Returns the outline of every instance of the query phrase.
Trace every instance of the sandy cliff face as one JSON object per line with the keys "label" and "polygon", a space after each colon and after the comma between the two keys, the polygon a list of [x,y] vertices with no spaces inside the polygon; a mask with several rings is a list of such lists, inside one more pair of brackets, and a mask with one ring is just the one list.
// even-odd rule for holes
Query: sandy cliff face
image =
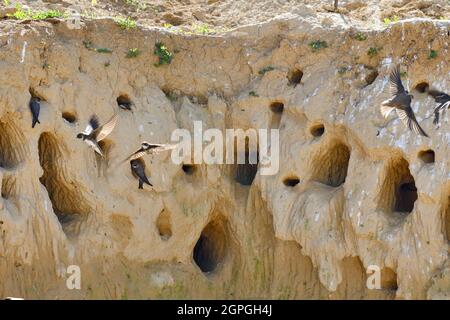
{"label": "sandy cliff face", "polygon": [[[450,233],[450,116],[442,116],[439,129],[432,124],[434,101],[420,90],[424,84],[449,92],[449,21],[412,20],[395,23],[383,30],[357,30],[330,18],[320,21],[313,16],[273,21],[265,24],[240,28],[219,36],[180,35],[153,28],[122,30],[111,19],[84,21],[79,29],[69,29],[64,21],[0,24],[0,176],[1,180],[0,223],[0,296],[22,296],[26,298],[346,298],[448,298],[450,286],[448,257]],[[146,169],[154,188],[139,189],[127,163],[116,166],[144,140],[167,143],[174,128],[192,129],[194,120],[202,120],[204,128],[273,128],[280,130],[280,171],[272,176],[263,176],[250,165],[174,165],[167,154],[145,159]],[[396,63],[401,63],[406,74],[403,80],[414,94],[413,109],[430,138],[420,137],[407,130],[394,115],[386,121],[379,112],[379,104],[389,96],[387,74]],[[119,114],[118,124],[103,146],[108,158],[101,160],[82,141],[75,138],[95,111],[103,124],[114,112]],[[160,40],[175,54],[171,64],[157,67],[153,49]],[[372,264],[381,267],[382,290],[366,289],[366,268]],[[67,266],[79,265],[82,273],[82,290],[67,290]],[[28,101],[32,95],[43,99],[39,125],[32,129]],[[134,104],[132,113],[118,108],[117,97],[128,99]],[[85,47],[84,43],[112,49],[112,53],[99,53]],[[319,40],[326,42],[328,47],[313,51],[308,43]],[[136,58],[126,58],[128,48],[138,48],[143,53]],[[438,54],[430,59],[430,50]],[[362,41],[358,33],[368,36]]]}

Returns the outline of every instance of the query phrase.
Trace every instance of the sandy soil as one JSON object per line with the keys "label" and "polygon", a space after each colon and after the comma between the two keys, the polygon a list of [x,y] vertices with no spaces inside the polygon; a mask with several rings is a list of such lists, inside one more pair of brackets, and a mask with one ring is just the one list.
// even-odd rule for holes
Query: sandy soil
{"label": "sandy soil", "polygon": [[209,0],[112,0],[68,0],[64,1],[50,0],[27,1],[23,0],[2,0],[1,7],[12,6],[18,3],[35,9],[50,8],[65,10],[71,6],[75,5],[84,17],[104,17],[129,16],[144,25],[153,25],[169,27],[174,26],[184,26],[205,33],[221,29],[227,29],[244,25],[260,23],[287,13],[300,14],[306,10],[315,12],[319,15],[340,15],[344,18],[349,17],[358,21],[365,22],[369,26],[382,25],[387,17],[392,20],[419,17],[427,17],[437,19],[450,19],[450,0],[444,0],[360,0],[340,0],[337,12],[333,9],[334,0]]}

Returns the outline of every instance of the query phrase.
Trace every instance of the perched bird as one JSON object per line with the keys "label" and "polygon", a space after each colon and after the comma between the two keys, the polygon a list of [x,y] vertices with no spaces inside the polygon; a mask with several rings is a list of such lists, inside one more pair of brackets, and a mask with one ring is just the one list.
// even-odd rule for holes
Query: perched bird
{"label": "perched bird", "polygon": [[153,186],[152,185],[149,181],[145,173],[145,164],[142,160],[136,159],[135,160],[131,160],[130,163],[131,169],[133,176],[137,177],[139,181],[139,189],[143,189],[143,184],[145,183],[149,185],[149,186]]}
{"label": "perched bird", "polygon": [[436,90],[429,90],[428,93],[434,98],[436,103],[440,104],[434,109],[434,113],[435,117],[433,123],[438,125],[439,121],[439,116],[441,112],[444,113],[446,108],[450,108],[450,95],[447,94]]}
{"label": "perched bird", "polygon": [[117,123],[118,117],[116,113],[105,125],[99,126],[98,118],[94,115],[92,115],[86,128],[84,132],[77,134],[77,138],[82,139],[99,154],[103,157],[103,153],[98,143],[105,138],[111,133]]}
{"label": "perched bird", "polygon": [[403,86],[400,76],[399,66],[396,66],[390,75],[389,79],[391,88],[392,98],[382,102],[381,111],[382,115],[387,118],[391,112],[395,109],[399,117],[402,121],[408,128],[416,133],[426,137],[428,136],[418,123],[411,107],[411,101],[413,97]]}
{"label": "perched bird", "polygon": [[146,154],[156,154],[173,149],[177,146],[176,145],[164,144],[152,144],[148,142],[144,141],[143,141],[140,148],[125,159],[124,161],[131,160],[139,159],[140,158]]}
{"label": "perched bird", "polygon": [[32,115],[32,128],[34,128],[37,122],[38,123],[40,124],[39,118],[40,108],[40,98],[36,97],[31,97],[29,104],[29,107],[31,111]]}

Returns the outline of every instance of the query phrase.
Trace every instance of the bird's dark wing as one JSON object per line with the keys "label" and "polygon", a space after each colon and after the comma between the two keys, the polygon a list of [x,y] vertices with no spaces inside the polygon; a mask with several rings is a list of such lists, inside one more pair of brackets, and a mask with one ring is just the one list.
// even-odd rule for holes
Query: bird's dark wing
{"label": "bird's dark wing", "polygon": [[408,128],[414,132],[423,136],[428,137],[428,136],[418,123],[411,107],[408,107],[403,110],[404,109],[398,109],[397,107],[396,111],[399,117],[402,121]]}
{"label": "bird's dark wing", "polygon": [[116,113],[107,123],[100,127],[94,130],[93,135],[96,139],[98,142],[102,140],[108,136],[111,133],[117,123],[118,117]]}
{"label": "bird's dark wing", "polygon": [[33,117],[37,119],[39,117],[40,109],[40,105],[39,101],[35,100],[36,99],[31,99],[29,104],[31,112],[33,116]]}
{"label": "bird's dark wing", "polygon": [[88,124],[85,129],[83,133],[86,135],[90,135],[93,131],[99,127],[99,123],[98,119],[96,115],[92,115],[89,120]]}
{"label": "bird's dark wing", "polygon": [[123,163],[129,160],[135,160],[140,158],[147,154],[158,154],[165,151],[173,149],[177,146],[174,145],[166,144],[149,144],[149,148],[144,150],[143,146],[122,161],[121,163]]}
{"label": "bird's dark wing", "polygon": [[126,159],[125,161],[129,159],[131,160],[135,160],[140,158],[146,154],[147,152],[141,148],[135,152]]}
{"label": "bird's dark wing", "polygon": [[397,95],[401,93],[405,93],[405,90],[401,80],[400,73],[400,67],[397,65],[392,71],[389,78],[391,91],[392,95]]}

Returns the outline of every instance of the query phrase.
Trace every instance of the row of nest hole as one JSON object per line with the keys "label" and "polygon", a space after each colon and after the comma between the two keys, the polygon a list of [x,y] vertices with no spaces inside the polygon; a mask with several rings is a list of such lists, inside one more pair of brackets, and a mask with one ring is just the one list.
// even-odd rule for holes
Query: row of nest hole
{"label": "row of nest hole", "polygon": [[[121,95],[115,100],[117,101],[117,105],[122,109],[127,108],[131,108],[132,104],[133,105],[128,95]],[[62,118],[65,120],[69,123],[74,123],[77,121],[77,117],[75,113],[70,111],[66,111],[62,112]]]}
{"label": "row of nest hole", "polygon": [[[411,213],[414,207],[414,204],[418,197],[417,190],[414,179],[409,169],[409,162],[402,158],[393,164],[389,160],[384,171],[384,180],[382,190],[378,198],[378,206],[388,212],[394,212]],[[350,150],[344,143],[339,143],[325,153],[317,155],[312,162],[320,165],[313,167],[310,179],[332,187],[338,187],[345,183],[350,157]],[[425,163],[429,163],[434,162],[434,153],[431,149],[419,152],[419,158]],[[289,175],[283,179],[283,184],[288,187],[292,188],[300,183],[300,178],[294,175]]]}

